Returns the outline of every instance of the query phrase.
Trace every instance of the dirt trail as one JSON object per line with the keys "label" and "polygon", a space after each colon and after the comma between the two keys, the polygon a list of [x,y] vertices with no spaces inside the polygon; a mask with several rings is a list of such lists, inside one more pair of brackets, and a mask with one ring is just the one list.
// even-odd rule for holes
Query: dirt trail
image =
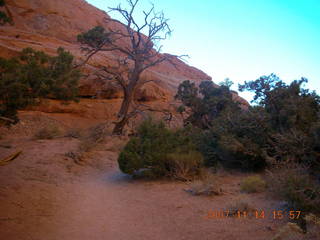
{"label": "dirt trail", "polygon": [[[280,223],[270,218],[262,219],[238,219],[234,218],[218,219],[204,219],[208,211],[213,209],[222,210],[230,200],[239,194],[238,187],[241,176],[225,176],[224,183],[229,192],[221,196],[211,198],[192,196],[182,190],[187,187],[184,183],[161,181],[148,182],[144,181],[134,181],[118,171],[115,152],[99,151],[94,154],[88,165],[79,166],[63,156],[66,151],[72,149],[76,144],[76,140],[62,138],[56,140],[34,141],[27,139],[13,140],[9,143],[16,148],[21,148],[25,151],[20,159],[5,167],[0,168],[0,239],[15,240],[80,240],[138,240],[149,239],[160,240],[235,239],[240,240],[245,239],[264,240],[271,239]],[[278,206],[276,201],[266,200],[266,194],[252,194],[250,197],[256,208],[270,210]]]}

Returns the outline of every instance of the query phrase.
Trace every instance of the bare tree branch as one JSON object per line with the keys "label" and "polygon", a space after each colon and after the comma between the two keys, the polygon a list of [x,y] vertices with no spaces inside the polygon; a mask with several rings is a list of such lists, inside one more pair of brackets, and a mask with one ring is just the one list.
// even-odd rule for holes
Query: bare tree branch
{"label": "bare tree branch", "polygon": [[0,120],[7,121],[5,122],[15,123],[15,120],[8,118],[0,116]]}
{"label": "bare tree branch", "polygon": [[[118,53],[119,58],[116,65],[112,67],[101,67],[101,71],[96,76],[107,81],[114,81],[123,89],[124,97],[118,115],[118,120],[113,131],[116,134],[122,133],[123,127],[127,124],[128,120],[137,114],[142,111],[156,111],[135,103],[135,92],[145,84],[154,80],[142,80],[140,76],[147,69],[168,60],[176,69],[177,65],[173,60],[184,56],[163,55],[160,53],[162,49],[162,45],[158,45],[159,42],[166,39],[172,32],[168,24],[168,19],[164,16],[163,12],[155,12],[153,4],[148,11],[142,11],[143,17],[142,25],[137,22],[135,16],[139,0],[126,0],[128,8],[125,8],[120,4],[113,8],[109,8],[109,12],[115,12],[119,14],[124,21],[123,23],[117,19],[105,18],[104,20],[107,24],[116,23],[122,28],[116,30],[112,28],[106,30],[99,28],[89,34],[81,36],[83,46],[81,48],[87,52],[87,56],[82,65],[87,63],[89,59],[99,52],[113,52]],[[99,44],[94,44],[95,40]]]}

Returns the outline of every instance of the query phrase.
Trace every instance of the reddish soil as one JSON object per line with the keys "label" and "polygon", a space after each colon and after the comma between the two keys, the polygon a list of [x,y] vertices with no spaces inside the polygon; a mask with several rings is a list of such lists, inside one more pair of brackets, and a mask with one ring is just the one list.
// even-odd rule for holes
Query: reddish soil
{"label": "reddish soil", "polygon": [[[186,183],[167,181],[151,181],[133,180],[119,171],[117,164],[117,156],[123,140],[109,136],[105,142],[91,152],[80,165],[70,158],[66,157],[65,153],[77,149],[78,139],[62,137],[50,140],[35,140],[29,135],[23,135],[13,132],[5,135],[0,141],[0,158],[21,149],[24,153],[10,164],[0,167],[0,239],[13,240],[58,240],[62,239],[71,240],[87,239],[94,240],[141,240],[145,239],[192,240],[205,239],[236,240],[264,240],[271,239],[279,227],[283,225],[283,221],[275,220],[268,216],[264,219],[257,219],[253,217],[239,219],[234,217],[209,219],[205,217],[210,210],[219,210],[226,209],[229,202],[241,194],[239,184],[246,175],[238,174],[222,173],[220,177],[224,194],[220,196],[209,197],[193,196],[182,190],[188,187]],[[280,209],[280,203],[268,197],[268,193],[247,194],[253,207],[264,210],[270,216],[272,209]],[[10,131],[20,129],[16,127]]]}

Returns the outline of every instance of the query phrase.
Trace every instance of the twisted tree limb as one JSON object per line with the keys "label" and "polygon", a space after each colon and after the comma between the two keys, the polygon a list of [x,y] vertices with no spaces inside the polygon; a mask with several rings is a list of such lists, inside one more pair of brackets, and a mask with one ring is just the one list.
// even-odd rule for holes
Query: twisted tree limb
{"label": "twisted tree limb", "polygon": [[0,160],[0,166],[3,166],[8,164],[18,157],[22,152],[22,150],[19,151],[11,155]]}

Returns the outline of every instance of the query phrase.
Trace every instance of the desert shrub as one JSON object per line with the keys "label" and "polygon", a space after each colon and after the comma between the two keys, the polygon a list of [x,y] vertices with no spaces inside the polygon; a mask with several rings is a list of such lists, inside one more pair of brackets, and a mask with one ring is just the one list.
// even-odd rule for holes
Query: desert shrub
{"label": "desert shrub", "polygon": [[238,87],[240,91],[246,90],[254,92],[254,101],[257,105],[253,107],[248,106],[240,108],[234,101],[232,92],[229,88],[231,83],[228,79],[222,86],[215,86],[211,81],[204,81],[198,87],[189,81],[185,81],[179,86],[176,98],[181,100],[183,104],[179,110],[180,113],[188,109],[189,116],[185,118],[185,123],[190,123],[195,127],[202,130],[197,141],[198,149],[203,155],[206,166],[213,166],[220,162],[224,167],[246,170],[263,170],[270,161],[285,162],[289,161],[309,165],[313,174],[320,174],[320,159],[319,155],[320,149],[319,141],[320,137],[320,97],[313,91],[303,88],[303,84],[308,80],[304,78],[294,81],[290,84],[286,84],[274,74],[263,76],[254,81],[248,81]]}
{"label": "desert shrub", "polygon": [[86,135],[87,138],[90,139],[95,142],[99,143],[103,141],[104,139],[108,134],[108,125],[105,123],[100,123],[88,129],[88,131]]}
{"label": "desert shrub", "polygon": [[206,166],[214,166],[219,163],[228,168],[235,168],[245,170],[262,170],[266,165],[265,153],[264,148],[267,141],[268,131],[269,129],[266,122],[266,117],[260,108],[251,108],[247,111],[227,111],[222,113],[212,121],[212,126],[210,129],[204,130],[197,135],[196,142],[199,150],[204,156]]}
{"label": "desert shrub", "polygon": [[200,178],[195,180],[189,184],[189,189],[185,190],[193,195],[203,195],[208,196],[217,195],[221,195],[223,192],[222,188],[217,176],[216,176],[207,170],[205,169],[201,169]]}
{"label": "desert shrub", "polygon": [[211,131],[205,131],[199,132],[199,131],[194,133],[194,142],[196,143],[198,151],[200,151],[202,154],[204,158],[204,162],[205,166],[210,167],[215,167],[221,160],[218,153],[217,149],[218,145],[217,139],[217,135]]}
{"label": "desert shrub", "polygon": [[307,240],[304,236],[303,231],[297,224],[293,223],[288,223],[283,227],[282,227],[279,231],[272,239],[273,240]]}
{"label": "desert shrub", "polygon": [[[276,163],[276,164],[280,165],[283,163],[291,162],[290,163],[302,164],[309,167],[310,173],[312,172],[316,174],[320,172],[320,166],[319,151],[316,146],[317,142],[316,136],[317,132],[317,128],[314,126],[310,131],[306,132],[296,129],[291,129],[284,133],[275,133],[271,135],[270,139],[270,143],[272,143],[273,160],[272,164]],[[314,125],[311,122],[310,125]]]}
{"label": "desert shrub", "polygon": [[65,137],[76,138],[81,138],[83,134],[81,129],[77,128],[70,128],[68,129],[67,129],[65,133]]}
{"label": "desert shrub", "polygon": [[[6,24],[6,23],[10,23],[12,24],[13,22],[11,18],[9,17],[5,11],[0,11],[0,26]],[[6,6],[4,5],[6,4],[4,0],[0,0],[0,7]]]}
{"label": "desert shrub", "polygon": [[320,97],[313,91],[303,88],[303,85],[308,81],[305,77],[294,81],[289,84],[285,83],[274,74],[267,76],[263,76],[254,81],[245,82],[243,85],[239,85],[239,91],[246,90],[255,92],[254,100],[263,110],[268,117],[268,125],[270,129],[268,132],[268,140],[263,147],[266,154],[280,162],[286,162],[288,161],[310,165],[312,170],[319,173],[319,157],[318,138],[320,117]]}
{"label": "desert shrub", "polygon": [[[196,153],[195,146],[192,142],[191,138],[182,130],[173,131],[165,127],[164,123],[160,122],[155,122],[150,119],[148,119],[139,126],[136,136],[132,137],[119,155],[118,161],[120,169],[125,173],[136,176],[138,175],[153,178],[162,177],[166,176],[167,177],[178,174],[188,174],[196,172],[196,168],[201,165],[201,159],[200,154]],[[182,155],[179,158],[178,154]]]}
{"label": "desert shrub", "polygon": [[220,157],[220,161],[225,167],[232,168],[236,168],[244,170],[261,170],[266,166],[266,162],[264,154],[264,148],[268,138],[268,134],[271,130],[268,125],[268,117],[260,107],[251,107],[246,111],[235,111],[231,112],[227,111],[218,118],[213,121],[213,126],[211,130],[217,137],[217,146],[216,151]]}
{"label": "desert shrub", "polygon": [[227,205],[225,210],[230,212],[228,213],[231,215],[237,216],[236,215],[239,211],[242,215],[245,211],[247,213],[255,211],[255,208],[252,206],[250,201],[248,197],[244,195],[239,195],[230,201]]}
{"label": "desert shrub", "polygon": [[240,169],[246,171],[257,171],[262,169],[266,166],[266,162],[263,156],[262,157],[263,152],[261,150],[259,146],[250,139],[246,138],[240,139],[233,135],[220,135],[218,142],[218,147],[216,150],[219,156],[220,161],[222,165],[228,168],[233,168]]}
{"label": "desert shrub", "polygon": [[169,153],[166,157],[166,159],[168,162],[169,170],[169,174],[172,178],[180,180],[184,180],[184,181],[192,179],[194,176],[198,175],[201,167],[203,163],[203,157],[201,153],[197,151],[180,152],[179,150],[173,153]]}
{"label": "desert shrub", "polygon": [[73,159],[75,163],[79,164],[83,164],[84,157],[85,157],[87,153],[91,151],[101,143],[105,140],[105,138],[108,134],[108,125],[105,123],[101,123],[96,125],[85,130],[82,130],[77,128],[73,129],[74,128],[68,129],[64,136],[77,138],[79,139],[79,143],[77,149],[73,151],[66,152],[65,155],[67,157]]}
{"label": "desert shrub", "polygon": [[68,151],[70,152],[66,152],[64,155],[69,158],[73,159],[74,162],[78,164],[82,163],[81,162],[81,157],[82,157],[79,152],[73,151]]}
{"label": "desert shrub", "polygon": [[37,103],[39,98],[54,98],[64,100],[75,100],[77,95],[77,84],[80,77],[80,71],[73,68],[73,56],[62,48],[57,49],[57,56],[50,56],[41,51],[36,51],[30,48],[25,48],[22,52],[20,56],[9,59],[0,58],[0,116],[1,116],[17,119],[17,110],[22,109],[31,104]]}
{"label": "desert shrub", "polygon": [[79,147],[78,148],[79,152],[83,152],[81,153],[87,152],[91,150],[104,140],[107,134],[108,134],[107,129],[107,125],[104,123],[100,123],[102,124],[98,124],[86,130],[83,134],[80,139]]}
{"label": "desert shrub", "polygon": [[[239,168],[245,170],[258,170],[263,169],[266,165],[263,148],[266,141],[266,134],[268,131],[266,116],[261,108],[251,108],[245,111],[239,107],[239,104],[233,100],[233,92],[229,89],[230,85],[228,81],[222,86],[215,86],[211,81],[205,81],[200,84],[199,89],[190,81],[186,81],[180,84],[176,98],[182,101],[183,105],[191,109],[191,114],[184,120],[195,127],[204,130],[197,135],[196,141],[198,149],[204,155],[205,166],[214,166],[219,162],[229,168]],[[202,94],[202,97],[198,96],[198,92]]]}
{"label": "desert shrub", "polygon": [[279,230],[279,232],[271,239],[274,240],[313,240],[320,239],[320,219],[314,215],[310,214],[305,217],[306,225],[306,232],[305,232],[295,223],[288,223],[283,227]]}
{"label": "desert shrub", "polygon": [[272,170],[268,172],[268,181],[267,181],[269,189],[279,197],[283,199],[288,202],[289,206],[295,209],[300,210],[304,212],[320,213],[320,188],[319,183],[312,178],[308,173],[307,169],[301,167],[301,166],[296,165],[290,168],[287,166]]}
{"label": "desert shrub", "polygon": [[[195,84],[187,80],[186,80],[179,85],[177,93],[175,97],[176,99],[181,100],[182,104],[179,108],[179,113],[183,113],[187,106],[191,110],[191,114],[184,120],[193,125],[203,129],[209,129],[212,125],[212,120],[217,117],[222,113],[227,110],[233,111],[240,109],[237,103],[233,101],[232,94],[228,86],[223,85],[219,87],[211,81],[202,81],[198,89]],[[199,92],[203,97],[198,96]]]}
{"label": "desert shrub", "polygon": [[305,218],[306,223],[307,235],[310,239],[320,239],[320,218],[313,214],[308,214]]}
{"label": "desert shrub", "polygon": [[62,133],[60,128],[56,125],[54,124],[48,124],[48,125],[40,129],[35,133],[34,137],[37,139],[52,139],[61,136]]}
{"label": "desert shrub", "polygon": [[249,176],[242,181],[241,185],[241,189],[243,192],[250,193],[262,192],[265,189],[266,185],[265,181],[259,176]]}

